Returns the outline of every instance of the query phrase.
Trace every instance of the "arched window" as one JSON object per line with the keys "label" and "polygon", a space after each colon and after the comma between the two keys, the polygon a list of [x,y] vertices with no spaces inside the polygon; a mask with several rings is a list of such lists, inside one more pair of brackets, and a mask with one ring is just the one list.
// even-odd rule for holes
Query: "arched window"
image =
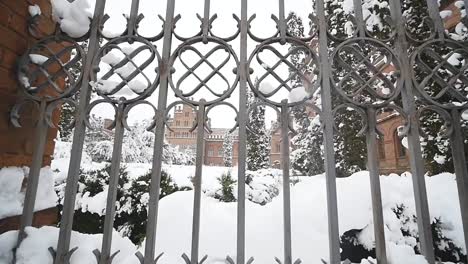
{"label": "arched window", "polygon": [[398,134],[398,129],[395,129],[394,134],[393,132],[394,142],[396,157],[398,158],[405,157],[406,155],[406,148],[402,145],[401,140],[401,139]]}

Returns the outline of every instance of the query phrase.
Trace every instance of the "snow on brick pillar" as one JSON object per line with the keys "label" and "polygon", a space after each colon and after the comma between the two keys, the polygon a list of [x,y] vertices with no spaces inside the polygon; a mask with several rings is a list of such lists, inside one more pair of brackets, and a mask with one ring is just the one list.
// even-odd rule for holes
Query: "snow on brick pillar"
{"label": "snow on brick pillar", "polygon": [[[22,128],[16,128],[9,122],[9,113],[12,107],[19,99],[18,84],[16,80],[16,62],[18,57],[26,52],[27,48],[33,45],[36,41],[30,34],[28,30],[28,20],[30,16],[28,9],[29,5],[38,5],[42,13],[36,28],[41,35],[46,35],[55,31],[55,24],[51,17],[51,6],[49,0],[0,0],[0,136],[0,168],[10,166],[30,166],[33,150],[35,146],[34,135],[34,114],[31,108],[23,110],[21,120]],[[34,226],[50,225],[55,223],[57,219],[57,215],[56,208],[39,211],[34,215]],[[54,148],[54,139],[57,133],[57,129],[51,129],[48,134],[48,139],[44,156],[44,166],[49,165]],[[17,229],[19,224],[19,218],[14,216],[0,220],[0,234],[8,230]],[[55,122],[59,117],[59,111],[54,114]]]}
{"label": "snow on brick pillar", "polygon": [[[23,128],[14,128],[9,121],[9,112],[18,99],[18,84],[16,80],[16,62],[18,57],[26,52],[27,48],[34,44],[35,40],[28,31],[28,20],[30,17],[28,6],[37,4],[43,13],[38,21],[37,30],[43,34],[49,34],[54,31],[55,25],[51,17],[51,8],[49,0],[17,0],[13,1],[9,0],[0,0],[0,92],[0,135],[0,167],[13,166],[29,166],[31,162],[31,156],[35,145],[33,132],[34,120],[34,113],[29,109],[25,109],[22,113],[21,123]],[[56,137],[57,129],[50,129],[44,159],[44,165],[50,164],[54,146],[53,139]],[[54,113],[54,118],[58,119],[60,113]]]}

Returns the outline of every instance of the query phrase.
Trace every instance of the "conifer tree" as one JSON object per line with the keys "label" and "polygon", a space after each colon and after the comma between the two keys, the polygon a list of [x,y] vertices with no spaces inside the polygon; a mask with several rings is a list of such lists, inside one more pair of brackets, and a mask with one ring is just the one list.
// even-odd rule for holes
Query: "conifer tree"
{"label": "conifer tree", "polygon": [[228,130],[224,135],[223,146],[223,158],[224,166],[228,167],[232,167],[233,165],[232,157],[233,155],[233,138],[231,134]]}
{"label": "conifer tree", "polygon": [[247,94],[249,114],[248,122],[247,143],[247,166],[248,170],[255,171],[264,168],[268,168],[270,165],[269,157],[270,155],[270,135],[266,128],[265,123],[265,110],[266,110],[264,105],[254,105],[259,99],[255,97],[252,91],[248,90]]}
{"label": "conifer tree", "polygon": [[[304,105],[300,105],[293,108],[292,112],[294,119],[296,134],[291,140],[294,146],[294,149],[291,154],[291,164],[293,169],[304,175],[316,175],[324,172],[323,150],[322,146],[323,138],[320,124],[318,116],[313,116]],[[287,24],[287,30],[292,36],[300,38],[305,37],[303,21],[296,13],[292,12],[289,15],[290,18]],[[295,51],[290,57],[291,63],[299,70],[305,63],[306,57],[303,51]],[[302,78],[292,69],[290,69],[291,79],[290,84],[292,88],[303,86]],[[295,45],[291,45],[290,50],[294,49]],[[316,102],[319,100],[312,100]]]}

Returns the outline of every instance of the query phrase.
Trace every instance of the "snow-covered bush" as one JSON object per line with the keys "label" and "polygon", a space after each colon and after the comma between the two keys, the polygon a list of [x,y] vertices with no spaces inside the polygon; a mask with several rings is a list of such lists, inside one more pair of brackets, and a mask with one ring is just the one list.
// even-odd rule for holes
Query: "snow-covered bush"
{"label": "snow-covered bush", "polygon": [[[151,172],[149,172],[144,175],[132,180],[125,197],[124,196],[125,203],[124,208],[127,209],[117,212],[115,223],[117,229],[121,234],[130,238],[130,240],[136,244],[141,244],[146,235],[146,227],[147,219],[151,177]],[[163,170],[161,174],[160,193],[160,199],[175,192],[180,191],[191,190],[187,187],[180,187],[175,183],[167,172]]]}
{"label": "snow-covered bush", "polygon": [[[114,224],[114,228],[123,235],[129,237],[132,242],[139,244],[144,239],[146,231],[147,209],[149,198],[151,176],[150,172],[136,178],[130,178],[125,167],[121,167],[119,174],[119,183],[117,191],[116,208],[116,212]],[[82,233],[89,233],[93,234],[102,232],[105,215],[106,203],[109,179],[110,167],[110,163],[106,163],[104,167],[87,171],[83,170],[80,171],[79,185],[75,210],[75,219],[73,229]],[[161,177],[160,194],[160,199],[177,191],[190,189],[186,187],[179,188],[165,171],[162,171]],[[63,204],[65,183],[61,182],[56,186],[56,190],[60,198],[60,203]]]}
{"label": "snow-covered bush", "polygon": [[275,197],[279,195],[280,185],[280,181],[281,171],[274,169],[262,169],[255,171],[246,171],[246,195],[247,199],[257,204],[264,205],[272,201]]}

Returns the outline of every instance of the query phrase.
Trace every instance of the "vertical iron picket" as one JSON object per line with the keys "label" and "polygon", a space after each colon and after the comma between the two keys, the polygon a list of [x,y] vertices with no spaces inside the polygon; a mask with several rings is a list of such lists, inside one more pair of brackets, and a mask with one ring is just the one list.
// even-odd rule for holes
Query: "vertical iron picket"
{"label": "vertical iron picket", "polygon": [[329,260],[331,264],[336,264],[341,263],[340,250],[340,241],[338,221],[337,189],[336,184],[336,175],[333,130],[334,125],[331,95],[331,83],[330,85],[331,66],[329,61],[327,27],[327,20],[325,14],[325,9],[324,0],[317,0],[316,5],[316,10],[319,29],[319,56],[321,64],[322,77],[321,84],[322,107],[321,120],[323,124],[325,159],[325,167],[327,195],[328,226],[329,248]]}
{"label": "vertical iron picket", "polygon": [[451,109],[452,126],[453,130],[450,137],[454,167],[455,174],[457,182],[457,187],[463,227],[464,237],[465,246],[468,245],[468,200],[467,202],[468,194],[468,173],[466,155],[464,151],[464,143],[463,141],[464,137],[460,120],[461,120],[461,112],[456,109]]}
{"label": "vertical iron picket", "polygon": [[146,231],[146,242],[145,249],[144,264],[153,264],[155,261],[155,253],[158,211],[159,207],[160,185],[162,169],[162,155],[164,143],[164,133],[167,102],[167,98],[169,83],[169,74],[172,68],[169,61],[171,54],[173,29],[174,25],[174,20],[175,0],[167,0],[166,13],[164,24],[163,47],[160,64],[158,69],[160,76],[160,80],[158,100],[158,106],[156,115],[155,138],[151,175],[150,196],[148,204],[148,219]]}
{"label": "vertical iron picket", "polygon": [[379,264],[386,264],[387,262],[385,234],[385,228],[383,214],[382,203],[379,168],[378,164],[377,139],[377,122],[376,110],[371,107],[367,109],[368,126],[366,138],[367,151],[368,167],[370,179],[372,202],[374,232],[376,252],[376,259]]}
{"label": "vertical iron picket", "polygon": [[247,31],[249,26],[247,16],[248,0],[241,0],[240,36],[240,60],[238,68],[240,78],[239,83],[239,112],[238,117],[239,127],[238,138],[239,136],[238,157],[238,178],[237,225],[237,249],[236,264],[245,264],[245,204],[246,206],[245,187],[246,159],[247,149],[247,133],[246,129],[248,112],[247,114],[247,75],[249,72],[247,61],[247,39],[248,35]]}
{"label": "vertical iron picket", "polygon": [[80,98],[75,123],[69,167],[68,168],[68,175],[66,183],[62,216],[60,226],[59,237],[54,260],[54,264],[68,264],[71,256],[74,250],[70,250],[70,242],[73,223],[73,219],[75,207],[76,194],[78,189],[78,181],[86,130],[85,119],[86,110],[89,104],[91,93],[90,85],[89,84],[93,58],[97,54],[99,47],[99,28],[104,14],[104,10],[106,2],[105,0],[96,1],[93,18],[90,25],[90,34],[88,44],[88,50],[85,58],[84,66],[81,70],[83,75],[80,90]]}
{"label": "vertical iron picket", "polygon": [[[241,0],[241,14],[240,19],[235,16],[239,29],[233,36],[225,38],[216,37],[211,31],[212,23],[216,17],[210,17],[210,0],[204,0],[204,13],[199,34],[188,38],[179,37],[173,30],[180,17],[174,17],[175,0],[167,0],[163,31],[155,38],[145,38],[138,34],[138,24],[141,19],[138,12],[140,0],[132,0],[126,35],[115,38],[129,39],[116,43],[140,41],[149,47],[153,57],[158,56],[157,81],[149,87],[154,88],[159,84],[158,105],[155,111],[154,129],[155,133],[147,221],[145,254],[136,253],[141,264],[154,264],[159,257],[155,258],[161,175],[169,86],[173,89],[177,97],[192,107],[197,107],[197,129],[193,211],[190,260],[184,253],[183,258],[187,264],[197,264],[206,260],[207,256],[199,259],[203,164],[205,152],[205,122],[211,107],[223,104],[235,89],[239,89],[239,101],[237,121],[239,142],[238,149],[238,165],[236,263],[229,255],[226,260],[231,264],[245,264],[246,210],[247,130],[248,111],[247,106],[247,89],[251,88],[264,104],[281,111],[281,160],[283,176],[283,227],[284,259],[276,262],[287,264],[293,264],[292,245],[290,167],[290,151],[291,107],[301,103],[284,101],[274,103],[252,83],[250,63],[265,49],[274,50],[273,44],[289,44],[309,47],[318,42],[318,59],[313,51],[310,60],[319,60],[317,79],[320,83],[321,107],[318,111],[323,125],[323,136],[328,222],[329,252],[329,264],[341,264],[334,140],[334,111],[341,107],[347,107],[346,102],[333,109],[331,88],[336,86],[333,60],[335,53],[329,54],[330,42],[335,41],[328,31],[328,20],[325,10],[325,0],[316,0],[315,10],[318,35],[302,39],[288,34],[288,20],[285,16],[285,0],[278,0],[279,8],[278,18],[272,16],[277,25],[277,32],[270,38],[263,39],[255,36],[250,30],[250,23],[255,17],[248,18],[248,0]],[[393,108],[409,119],[407,136],[419,235],[420,250],[430,264],[435,264],[431,223],[426,187],[424,162],[421,149],[419,115],[419,98],[425,108],[438,109],[449,116],[451,129],[449,134],[462,218],[465,244],[468,245],[468,171],[461,120],[467,105],[444,105],[427,97],[415,81],[414,58],[420,48],[432,43],[456,43],[447,38],[437,0],[426,0],[435,36],[417,43],[409,43],[400,1],[389,1],[394,40],[382,42],[368,36],[361,0],[353,0],[356,34],[341,42],[335,50],[352,42],[366,44],[372,41],[386,48],[391,41],[394,49],[387,49],[399,62],[398,81],[402,80],[401,98],[404,110],[394,104],[397,95],[382,104],[361,104],[348,98],[352,107],[366,114],[366,128],[367,164],[370,176],[371,196],[377,263],[388,264],[387,258],[378,153],[377,116],[382,107]],[[80,168],[85,137],[87,119],[90,109],[91,81],[99,65],[92,65],[99,56],[107,53],[105,48],[100,49],[101,28],[104,19],[105,0],[97,0],[88,35],[88,50],[84,57],[80,82],[76,88],[52,99],[28,99],[39,106],[38,122],[35,129],[36,146],[33,153],[16,249],[26,237],[25,229],[32,225],[40,172],[50,124],[48,115],[53,111],[48,108],[63,99],[69,100],[80,89],[67,179],[57,249],[49,248],[56,264],[69,264],[71,256],[77,248],[70,249],[70,244]],[[200,82],[192,92],[185,94],[172,81],[175,61],[186,48],[198,51],[195,45],[200,44],[217,44],[234,58],[236,64],[234,84],[212,101],[202,99],[195,101],[186,94],[194,95],[202,86],[207,87],[211,78],[217,74],[224,78],[220,71],[226,64],[215,67],[208,60],[215,49],[208,55],[200,55],[200,60],[192,67],[187,67],[183,79],[194,74]],[[122,148],[127,115],[130,108],[144,101],[154,90],[129,100],[123,97],[117,100],[101,94],[105,99],[97,101],[112,104],[115,110],[115,133],[107,198],[102,247],[93,251],[99,264],[110,264],[118,252],[111,253]],[[283,88],[292,90],[287,84],[291,79],[284,80],[274,72],[281,63],[293,68],[288,62],[288,55],[278,54],[279,61],[273,66],[261,65],[267,72],[261,81],[269,75],[274,76]],[[195,70],[205,62],[213,70],[203,81],[195,74]],[[248,38],[259,44],[249,58]],[[238,38],[241,49],[234,51],[229,42]],[[161,57],[152,41],[162,39]],[[173,36],[183,43],[172,53]],[[377,75],[383,75],[381,68],[368,66],[370,71]],[[411,55],[409,49],[412,44],[420,45]],[[292,74],[308,75],[299,69],[293,69]],[[132,78],[124,78],[121,85],[126,85]],[[138,52],[125,58],[131,60]],[[75,43],[82,40],[67,38]],[[246,264],[254,262],[251,257]],[[362,56],[363,62],[369,58]],[[299,258],[293,263],[301,263]],[[467,7],[468,0],[463,0]]]}
{"label": "vertical iron picket", "polygon": [[410,119],[410,125],[407,137],[408,138],[409,154],[414,192],[416,207],[417,218],[420,246],[422,253],[430,264],[434,264],[435,260],[433,248],[433,242],[431,228],[431,222],[429,212],[426,187],[425,178],[424,166],[422,158],[421,147],[419,137],[419,124],[416,115],[416,107],[414,99],[413,88],[411,77],[411,66],[409,63],[408,44],[406,38],[406,29],[404,23],[399,23],[403,20],[401,4],[400,1],[391,1],[391,15],[395,24],[396,34],[395,49],[401,61],[401,77],[404,82],[404,86],[401,92],[403,107]]}
{"label": "vertical iron picket", "polygon": [[39,115],[35,131],[35,141],[36,147],[32,156],[32,162],[27,179],[27,186],[24,203],[17,243],[17,248],[26,236],[25,228],[32,225],[37,191],[39,182],[40,172],[43,162],[43,158],[49,126],[46,121],[46,111],[47,103],[45,99],[42,99],[40,103]]}
{"label": "vertical iron picket", "polygon": [[202,169],[204,158],[204,146],[205,124],[205,100],[202,99],[200,102],[197,113],[197,141],[196,160],[196,164],[194,180],[194,199],[193,210],[192,233],[191,256],[191,264],[199,264],[199,254],[200,232],[201,204],[202,182]]}
{"label": "vertical iron picket", "polygon": [[114,256],[119,252],[111,253],[112,238],[114,227],[113,225],[115,217],[116,201],[120,172],[120,166],[124,133],[125,128],[123,123],[124,107],[123,101],[117,105],[117,110],[115,116],[115,123],[116,123],[113,148],[111,163],[111,167],[109,175],[109,180],[106,207],[105,221],[104,223],[102,247],[99,253],[96,249],[94,252],[97,258],[99,264],[111,264]]}
{"label": "vertical iron picket", "polygon": [[284,264],[292,264],[292,259],[291,228],[291,200],[290,196],[289,155],[290,154],[289,147],[289,126],[290,118],[289,109],[287,105],[287,101],[285,99],[281,108],[281,160],[283,176],[283,207],[284,243]]}
{"label": "vertical iron picket", "polygon": [[[382,204],[380,180],[379,163],[377,152],[377,120],[376,109],[370,105],[367,109],[367,122],[368,126],[366,134],[367,158],[367,166],[369,171],[371,192],[372,209],[373,217],[374,234],[376,253],[376,259],[379,264],[386,264],[387,262],[385,236],[385,229]],[[358,37],[362,38],[364,44],[366,36],[366,30],[365,32],[366,25],[364,20],[361,0],[353,0],[356,21],[357,25]]]}

